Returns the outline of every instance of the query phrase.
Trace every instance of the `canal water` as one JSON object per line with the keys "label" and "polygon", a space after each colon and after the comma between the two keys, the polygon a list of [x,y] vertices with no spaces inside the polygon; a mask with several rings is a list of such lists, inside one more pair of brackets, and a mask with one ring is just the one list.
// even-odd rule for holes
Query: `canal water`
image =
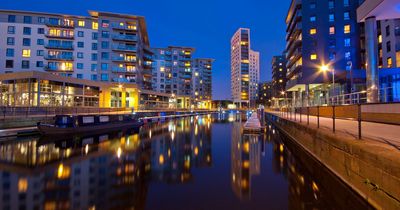
{"label": "canal water", "polygon": [[124,130],[117,132],[91,136],[60,137],[54,138],[34,137],[3,142],[0,146],[0,209],[44,209],[48,210],[63,209],[135,209],[164,210],[256,209],[369,209],[367,203],[342,183],[326,169],[271,125],[267,125],[268,131],[265,135],[244,135],[241,129],[245,116],[230,114],[216,114],[183,118],[177,120],[147,125],[138,131]]}

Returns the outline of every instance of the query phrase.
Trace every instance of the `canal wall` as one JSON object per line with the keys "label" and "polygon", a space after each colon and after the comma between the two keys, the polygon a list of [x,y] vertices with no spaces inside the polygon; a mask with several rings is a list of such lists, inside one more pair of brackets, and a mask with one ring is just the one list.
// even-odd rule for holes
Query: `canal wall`
{"label": "canal wall", "polygon": [[272,114],[268,114],[268,120],[272,122],[279,130],[290,138],[294,140],[347,184],[357,192],[372,205],[378,209],[400,209],[400,150],[385,144],[362,140],[357,140],[346,135],[338,133],[334,134],[326,129],[319,129],[315,126],[302,124],[289,120],[280,118]]}

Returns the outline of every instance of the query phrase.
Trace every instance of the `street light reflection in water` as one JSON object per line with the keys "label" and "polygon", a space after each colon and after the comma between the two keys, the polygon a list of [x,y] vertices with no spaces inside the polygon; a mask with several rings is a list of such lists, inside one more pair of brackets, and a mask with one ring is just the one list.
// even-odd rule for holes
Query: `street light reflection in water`
{"label": "street light reflection in water", "polygon": [[353,207],[367,207],[364,201],[357,196],[314,160],[294,146],[271,125],[266,126],[268,131],[265,135],[243,135],[242,126],[245,115],[227,113],[184,118],[177,120],[147,125],[138,131],[125,130],[117,132],[91,136],[67,137],[60,139],[36,138],[18,139],[1,143],[0,148],[0,181],[1,209],[173,209],[290,209],[302,206],[306,209],[317,208],[344,209],[350,200]]}

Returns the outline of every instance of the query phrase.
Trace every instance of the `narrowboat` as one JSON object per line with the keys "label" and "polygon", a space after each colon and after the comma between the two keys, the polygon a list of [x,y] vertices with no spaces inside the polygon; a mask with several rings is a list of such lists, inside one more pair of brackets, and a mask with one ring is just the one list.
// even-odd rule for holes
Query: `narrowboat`
{"label": "narrowboat", "polygon": [[127,128],[136,129],[141,127],[143,123],[139,118],[134,115],[76,115],[78,116],[70,115],[56,115],[55,118],[55,124],[43,124],[39,122],[37,125],[39,132],[43,135],[68,135],[86,133],[90,133],[102,131],[102,132],[107,131],[117,130]]}

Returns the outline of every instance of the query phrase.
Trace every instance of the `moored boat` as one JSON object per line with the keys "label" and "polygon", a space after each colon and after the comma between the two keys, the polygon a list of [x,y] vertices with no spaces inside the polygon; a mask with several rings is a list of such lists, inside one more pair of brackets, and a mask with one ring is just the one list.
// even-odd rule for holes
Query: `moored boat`
{"label": "moored boat", "polygon": [[78,115],[76,116],[72,115],[56,115],[54,124],[46,124],[38,123],[37,125],[38,129],[42,135],[68,135],[84,133],[89,133],[101,131],[108,131],[126,128],[133,128],[131,129],[140,128],[143,124],[143,122],[133,115]]}

